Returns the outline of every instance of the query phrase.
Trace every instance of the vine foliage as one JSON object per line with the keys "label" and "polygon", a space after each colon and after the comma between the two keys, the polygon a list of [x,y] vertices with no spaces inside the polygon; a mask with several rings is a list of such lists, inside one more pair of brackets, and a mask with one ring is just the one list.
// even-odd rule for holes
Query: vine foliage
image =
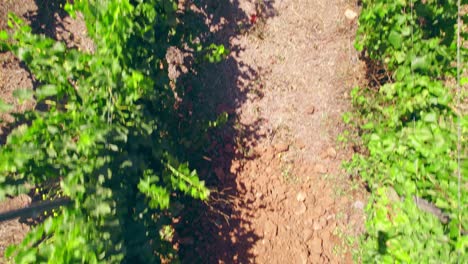
{"label": "vine foliage", "polygon": [[[453,99],[453,81],[456,75],[457,27],[457,2],[452,0],[400,0],[396,1],[382,0],[363,0],[355,47],[379,65],[383,65],[390,77],[388,81],[375,89],[357,87],[352,92],[355,109],[353,122],[362,133],[362,141],[369,153],[365,155],[357,153],[347,165],[350,171],[360,175],[367,182],[372,193],[367,208],[367,232],[362,242],[361,257],[363,262],[402,263],[468,263],[467,247],[468,197],[466,187],[468,164],[466,158],[468,123],[467,117]],[[461,166],[462,183],[460,194],[457,176],[457,147],[459,143],[464,151]],[[462,137],[458,139],[456,125],[461,117]],[[462,61],[466,61],[468,52],[465,45],[461,50]],[[467,18],[466,13],[462,18],[466,26]],[[466,78],[461,80],[461,86],[467,82]],[[461,37],[466,40],[466,30]]]}
{"label": "vine foliage", "polygon": [[[80,12],[86,22],[88,33],[96,45],[93,53],[79,50],[41,35],[34,34],[26,23],[11,13],[8,24],[14,33],[0,32],[0,46],[3,51],[11,51],[26,65],[40,84],[35,90],[18,89],[14,94],[19,101],[33,99],[45,107],[15,114],[16,121],[21,124],[8,136],[7,143],[0,147],[0,198],[27,192],[34,186],[50,186],[51,182],[57,184],[49,190],[46,200],[64,196],[71,200],[71,205],[62,207],[31,230],[20,245],[10,247],[5,254],[18,263],[157,263],[164,259],[176,259],[172,245],[161,232],[181,210],[183,196],[204,200],[208,199],[209,191],[186,161],[189,154],[183,152],[178,142],[188,142],[192,134],[203,135],[213,122],[198,119],[199,127],[189,135],[180,133],[181,121],[175,110],[178,89],[168,77],[165,55],[168,48],[185,44],[202,57],[214,62],[219,61],[228,52],[221,46],[212,45],[205,49],[188,33],[182,30],[177,17],[177,3],[173,0],[75,0],[64,8],[73,16]],[[0,109],[7,112],[11,107],[0,100]]]}

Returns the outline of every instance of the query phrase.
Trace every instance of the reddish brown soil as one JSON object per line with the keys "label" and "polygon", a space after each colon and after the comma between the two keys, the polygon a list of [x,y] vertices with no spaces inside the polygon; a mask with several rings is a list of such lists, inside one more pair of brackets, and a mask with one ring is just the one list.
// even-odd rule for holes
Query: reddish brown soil
{"label": "reddish brown soil", "polygon": [[[336,138],[346,128],[341,121],[341,115],[350,108],[349,90],[361,81],[362,67],[352,46],[357,21],[345,18],[345,10],[359,11],[354,0],[288,0],[264,1],[260,9],[254,0],[231,1],[230,8],[216,6],[216,1],[205,1],[220,10],[209,22],[211,31],[233,51],[228,59],[207,72],[202,78],[206,85],[212,86],[214,93],[222,89],[224,99],[217,102],[216,110],[227,111],[236,118],[231,130],[222,133],[221,149],[210,157],[211,163],[209,167],[214,173],[219,184],[210,203],[192,223],[194,228],[180,230],[176,237],[184,263],[351,263],[354,245],[352,240],[363,231],[363,206],[365,199],[363,188],[358,182],[353,182],[341,168],[341,163],[351,157],[353,151],[345,145],[338,144]],[[67,41],[68,45],[91,49],[92,45],[84,39],[82,24],[75,24],[61,13],[51,9],[52,17],[37,13],[37,7],[33,0],[23,1],[21,5],[5,0],[0,3],[0,29],[5,27],[5,10],[12,11],[30,19],[39,17],[36,29],[53,37]],[[0,98],[13,103],[12,91],[18,87],[33,88],[34,83],[29,74],[12,55],[0,53]],[[0,223],[0,256],[6,244],[19,242],[27,228],[17,221]],[[24,205],[13,199],[0,204],[0,212]],[[35,106],[33,102],[25,106],[16,106],[16,112]],[[0,124],[0,136],[9,132]],[[246,33],[244,24],[254,25]]]}
{"label": "reddish brown soil", "polygon": [[[352,45],[356,27],[356,20],[345,18],[345,10],[359,11],[352,1],[333,0],[329,1],[284,0],[270,2],[268,18],[263,22],[259,20],[249,34],[232,36],[228,43],[232,51],[231,58],[240,73],[234,74],[232,61],[219,66],[215,71],[231,77],[219,82],[217,89],[221,90],[235,81],[232,94],[226,93],[226,99],[235,101],[231,110],[236,116],[237,137],[234,145],[223,145],[227,150],[219,151],[212,166],[222,186],[218,188],[223,192],[214,201],[222,205],[208,210],[219,211],[219,217],[208,216],[193,223],[193,228],[199,231],[199,235],[184,237],[182,243],[188,243],[183,249],[184,262],[190,263],[196,260],[207,263],[352,263],[353,240],[363,231],[363,217],[364,193],[361,185],[350,180],[348,176],[341,168],[341,163],[351,157],[353,151],[337,143],[337,137],[345,128],[340,116],[350,107],[349,91],[361,80],[362,66]],[[239,1],[239,8],[249,16],[259,13],[253,1]],[[205,85],[211,85],[218,82],[209,78]],[[237,18],[225,15],[226,23]],[[240,103],[240,95],[247,97]]]}

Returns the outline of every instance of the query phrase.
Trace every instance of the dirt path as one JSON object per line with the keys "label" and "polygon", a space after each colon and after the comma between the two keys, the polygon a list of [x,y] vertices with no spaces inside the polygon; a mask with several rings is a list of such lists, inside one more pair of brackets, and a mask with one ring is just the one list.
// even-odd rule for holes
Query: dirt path
{"label": "dirt path", "polygon": [[345,18],[345,9],[357,10],[352,1],[334,0],[282,0],[273,4],[278,16],[268,19],[262,33],[264,40],[252,36],[237,40],[244,43],[245,51],[239,55],[238,59],[263,71],[261,91],[264,95],[261,100],[245,104],[240,113],[241,122],[249,124],[259,119],[266,120],[260,128],[267,135],[254,150],[260,154],[259,158],[246,161],[237,176],[238,184],[245,186],[247,193],[245,199],[252,202],[252,207],[240,214],[260,238],[251,249],[257,263],[327,263],[352,262],[351,254],[346,253],[340,232],[353,236],[360,231],[362,223],[362,196],[352,190],[346,175],[340,168],[341,160],[349,158],[349,151],[338,148],[336,138],[343,129],[341,116],[349,107],[348,93],[359,73],[357,69],[357,58],[352,46],[355,21]]}
{"label": "dirt path", "polygon": [[[232,56],[238,65],[245,65],[258,75],[253,79],[237,78],[238,90],[247,94],[247,100],[236,111],[240,130],[236,153],[245,153],[242,158],[232,160],[228,168],[218,168],[217,175],[222,182],[227,177],[234,179],[236,191],[232,211],[228,214],[230,223],[221,225],[215,235],[217,239],[207,239],[206,246],[198,240],[200,258],[212,263],[351,263],[354,239],[363,229],[363,214],[364,198],[362,186],[350,180],[348,176],[341,168],[341,162],[350,158],[353,150],[337,143],[337,136],[346,129],[340,117],[350,106],[349,92],[360,80],[362,68],[352,45],[357,21],[352,16],[358,9],[354,1],[338,0],[280,0],[267,2],[272,6],[264,6],[263,12],[269,12],[265,23],[251,14],[258,14],[259,7],[255,8],[255,1],[239,1],[239,7],[257,24],[249,34],[232,37],[230,44],[237,52]],[[241,131],[246,128],[255,128],[255,139],[252,144],[251,136]],[[229,72],[227,68],[219,71]],[[185,259],[192,259],[189,254]]]}

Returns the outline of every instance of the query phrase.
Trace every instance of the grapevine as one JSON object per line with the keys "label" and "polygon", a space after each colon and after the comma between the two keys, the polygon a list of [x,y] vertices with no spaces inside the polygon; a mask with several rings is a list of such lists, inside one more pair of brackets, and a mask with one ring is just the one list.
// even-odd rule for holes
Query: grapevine
{"label": "grapevine", "polygon": [[[177,259],[173,246],[161,230],[166,230],[175,214],[170,207],[184,196],[205,200],[209,197],[209,190],[190,166],[179,143],[194,134],[202,135],[213,125],[211,120],[196,120],[202,125],[192,128],[191,135],[180,134],[180,118],[174,107],[178,101],[173,80],[168,79],[168,67],[165,54],[170,47],[186,45],[194,50],[195,56],[214,62],[221,60],[228,50],[213,44],[203,49],[202,43],[191,41],[196,37],[183,33],[177,18],[177,3],[172,0],[76,0],[63,6],[73,18],[79,12],[83,15],[89,36],[96,47],[90,52],[66,47],[64,43],[33,33],[30,27],[18,17],[10,13],[8,23],[13,33],[0,32],[0,46],[3,51],[11,51],[26,64],[40,84],[35,91],[19,90],[15,94],[20,102],[30,98],[46,106],[45,110],[30,110],[15,117],[23,123],[8,136],[7,144],[0,146],[0,199],[29,192],[32,186],[43,186],[53,181],[58,187],[48,191],[48,198],[65,196],[71,201],[54,211],[54,215],[33,228],[20,245],[9,247],[5,255],[18,263],[122,263],[157,263],[164,259]],[[0,110],[9,111],[12,107],[0,101]]]}

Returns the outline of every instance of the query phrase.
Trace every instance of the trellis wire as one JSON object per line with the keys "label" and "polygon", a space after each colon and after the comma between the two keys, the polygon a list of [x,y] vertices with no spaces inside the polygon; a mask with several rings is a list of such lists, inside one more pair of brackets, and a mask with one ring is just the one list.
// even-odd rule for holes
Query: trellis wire
{"label": "trellis wire", "polygon": [[[461,0],[458,0],[457,3],[457,66],[457,71],[456,90],[457,96],[456,102],[459,109],[460,109],[457,114],[458,115],[457,126],[457,166],[458,188],[458,197],[459,231],[459,239],[461,239],[462,233],[461,205],[461,123],[462,115],[460,106],[461,100],[461,92],[460,75],[461,59],[460,52],[461,40],[460,36],[461,22],[461,15],[460,17],[461,9]],[[461,256],[461,252],[458,250],[458,263],[460,263]]]}

